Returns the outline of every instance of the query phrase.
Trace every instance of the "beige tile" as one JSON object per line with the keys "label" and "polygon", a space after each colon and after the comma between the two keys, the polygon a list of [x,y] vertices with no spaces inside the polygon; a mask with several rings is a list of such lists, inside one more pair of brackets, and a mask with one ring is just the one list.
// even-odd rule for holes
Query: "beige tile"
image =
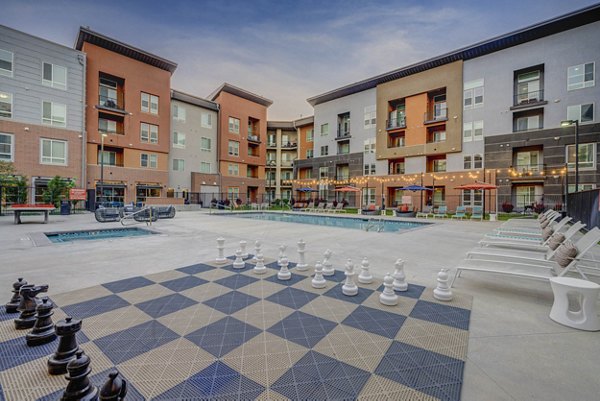
{"label": "beige tile", "polygon": [[468,331],[440,324],[408,317],[395,338],[397,340],[414,346],[462,360],[466,360],[467,349],[469,337]]}
{"label": "beige tile", "polygon": [[232,316],[246,323],[261,329],[261,330],[265,330],[269,328],[294,312],[293,309],[267,301],[262,300],[255,303],[233,314]]}
{"label": "beige tile", "polygon": [[411,298],[407,297],[399,296],[399,301],[397,305],[393,306],[389,306],[381,304],[379,300],[380,292],[375,292],[365,300],[362,305],[373,308],[382,310],[388,312],[394,313],[405,316],[409,315],[417,301],[416,299]]}
{"label": "beige tile", "polygon": [[231,291],[231,289],[225,287],[218,284],[212,283],[205,283],[205,284],[188,289],[179,293],[184,296],[192,299],[199,302],[203,302],[221,295]]}
{"label": "beige tile", "polygon": [[338,284],[331,281],[326,280],[326,287],[321,289],[313,288],[312,285],[312,279],[308,278],[297,283],[290,287],[299,289],[305,291],[321,295],[325,293]]}
{"label": "beige tile", "polygon": [[148,286],[147,286],[123,292],[119,293],[118,295],[130,303],[135,304],[158,298],[169,295],[175,292],[159,284],[153,284]]}
{"label": "beige tile", "polygon": [[212,308],[202,304],[197,304],[189,307],[159,318],[156,320],[173,331],[183,336],[217,321],[225,317],[225,314]]}
{"label": "beige tile", "polygon": [[286,288],[280,284],[279,284],[264,280],[258,281],[238,289],[238,291],[250,295],[263,299],[267,298],[272,295]]}
{"label": "beige tile", "polygon": [[61,307],[86,301],[114,294],[103,286],[88,287],[90,288],[81,289],[60,294],[52,295],[51,298],[57,306]]}
{"label": "beige tile", "polygon": [[48,374],[48,369],[47,365],[48,355],[38,359],[19,365],[7,370],[0,372],[0,383],[4,392],[4,396],[7,401],[12,400],[34,400],[43,396],[65,388],[66,382],[63,375],[59,375],[53,376]]}
{"label": "beige tile", "polygon": [[166,271],[152,274],[145,276],[147,278],[157,283],[168,281],[183,277],[188,276],[188,274],[175,270],[168,270],[170,271]]}
{"label": "beige tile", "polygon": [[85,319],[83,319],[82,326],[82,330],[92,341],[105,336],[146,322],[152,319],[150,316],[140,310],[137,307],[133,306],[124,307]]}
{"label": "beige tile", "polygon": [[300,309],[300,311],[328,320],[338,323],[340,323],[358,307],[359,305],[329,297],[318,297],[308,303]]}
{"label": "beige tile", "polygon": [[372,375],[363,388],[357,399],[361,401],[396,401],[400,400],[405,401],[439,401],[439,399],[420,392],[396,382],[380,376]]}
{"label": "beige tile", "polygon": [[472,306],[473,297],[469,295],[461,293],[453,289],[453,299],[447,302],[438,300],[433,297],[433,289],[429,288],[426,288],[419,299],[440,304],[450,306],[457,307],[471,310]]}
{"label": "beige tile", "polygon": [[223,269],[213,269],[215,270],[211,270],[195,274],[195,276],[196,276],[205,280],[211,281],[215,281],[238,273],[236,273]]}

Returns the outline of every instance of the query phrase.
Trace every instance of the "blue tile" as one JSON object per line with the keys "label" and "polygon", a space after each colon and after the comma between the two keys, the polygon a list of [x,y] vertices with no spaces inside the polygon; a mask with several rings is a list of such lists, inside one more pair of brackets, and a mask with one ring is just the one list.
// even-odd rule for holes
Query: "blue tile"
{"label": "blue tile", "polygon": [[[247,262],[251,261],[254,256],[253,254],[249,253],[247,257],[245,258],[242,259]],[[233,261],[235,261],[236,257],[236,255],[230,255],[225,258]]]}
{"label": "blue tile", "polygon": [[290,279],[288,280],[280,280],[278,279],[276,274],[268,277],[264,279],[264,280],[283,285],[287,286],[291,286],[303,280],[308,279],[310,279],[305,276],[301,275],[292,273]]}
{"label": "blue tile", "polygon": [[101,285],[114,293],[117,293],[131,290],[155,284],[154,282],[142,276],[140,276],[112,282],[103,284]]}
{"label": "blue tile", "polygon": [[393,341],[374,373],[445,401],[460,401],[460,392],[463,376],[464,362],[460,360],[397,341]]}
{"label": "blue tile", "polygon": [[203,302],[202,303],[228,315],[234,313],[242,309],[259,301],[260,299],[256,297],[235,291],[232,291]]}
{"label": "blue tile", "polygon": [[363,330],[389,338],[394,338],[397,334],[407,317],[398,314],[367,307],[361,305],[351,313],[342,323],[358,329]]}
{"label": "blue tile", "polygon": [[224,355],[253,338],[262,332],[262,330],[229,316],[186,335],[185,338],[216,357],[220,357]]}
{"label": "blue tile", "polygon": [[61,309],[69,316],[71,316],[76,319],[82,319],[101,314],[106,312],[113,311],[119,308],[125,307],[131,304],[118,296],[113,294],[83,302],[62,307]]}
{"label": "blue tile", "polygon": [[5,398],[3,388],[1,384],[0,385],[0,401],[5,401]]}
{"label": "blue tile", "polygon": [[[53,341],[49,343],[33,347],[26,346],[25,335],[29,330],[23,330],[23,336],[0,343],[0,372],[31,361],[41,358],[47,358],[57,350],[58,340]],[[89,340],[81,330],[76,336],[79,345],[88,342]]]}
{"label": "blue tile", "polygon": [[17,312],[18,313],[6,313],[6,310],[4,305],[0,305],[0,321],[10,320],[15,319],[21,315]]}
{"label": "blue tile", "polygon": [[468,330],[470,318],[470,310],[436,303],[427,301],[419,300],[411,311],[410,316],[419,319],[441,324],[465,330]]}
{"label": "blue tile", "polygon": [[[268,269],[269,268],[277,270],[280,270],[280,266],[279,266],[277,261],[273,262],[272,262],[265,265]],[[289,262],[288,266],[288,270],[293,268],[298,264],[294,262]]]}
{"label": "blue tile", "polygon": [[135,357],[165,344],[180,337],[178,334],[172,331],[157,321],[153,320],[95,340],[93,341],[115,365]]}
{"label": "blue tile", "polygon": [[310,351],[296,363],[269,388],[291,399],[355,400],[372,374],[314,351]]}
{"label": "blue tile", "polygon": [[354,296],[348,296],[344,295],[342,291],[343,283],[339,283],[325,293],[323,295],[340,300],[357,304],[362,304],[374,291],[363,287],[359,287],[358,294]]}
{"label": "blue tile", "polygon": [[265,387],[242,375],[221,361],[216,361],[205,369],[193,375],[186,381],[155,397],[156,400],[209,399],[244,400],[251,400],[256,398],[264,391]]}
{"label": "blue tile", "polygon": [[[413,284],[408,284],[408,288],[407,291],[394,291],[397,295],[411,298],[415,299],[419,299],[422,293],[425,289],[426,287]],[[382,285],[376,290],[382,292],[383,292],[384,288],[384,285]]]}
{"label": "blue tile", "polygon": [[209,282],[206,280],[204,280],[195,276],[187,276],[159,283],[163,286],[172,290],[172,291],[179,292],[195,287],[196,287]]}
{"label": "blue tile", "polygon": [[197,264],[188,266],[181,268],[175,269],[178,271],[191,275],[217,269],[214,267],[209,265],[203,264],[199,263],[201,264]]}
{"label": "blue tile", "polygon": [[326,280],[331,281],[338,282],[342,282],[344,281],[346,277],[344,272],[339,270],[335,270],[334,274],[330,276],[323,276]]}
{"label": "blue tile", "polygon": [[235,290],[255,282],[259,280],[257,278],[245,275],[234,275],[217,280],[214,282],[219,284]]}
{"label": "blue tile", "polygon": [[177,293],[136,304],[135,305],[136,307],[154,318],[158,318],[177,311],[181,310],[198,303],[197,301],[191,299]]}
{"label": "blue tile", "polygon": [[268,332],[308,348],[311,348],[324,338],[327,334],[337,326],[337,323],[298,311],[294,312],[268,329]]}
{"label": "blue tile", "polygon": [[316,294],[294,288],[288,287],[266,298],[266,300],[295,309],[299,309],[309,302],[319,296]]}

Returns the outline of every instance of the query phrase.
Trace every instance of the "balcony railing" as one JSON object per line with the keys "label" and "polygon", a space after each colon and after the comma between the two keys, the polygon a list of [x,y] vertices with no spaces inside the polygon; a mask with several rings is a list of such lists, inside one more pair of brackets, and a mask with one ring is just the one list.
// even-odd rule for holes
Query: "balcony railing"
{"label": "balcony railing", "polygon": [[386,121],[386,124],[387,130],[397,129],[406,128],[406,117],[401,117],[403,118],[393,118],[389,120]]}
{"label": "balcony railing", "polygon": [[396,175],[405,174],[405,170],[404,166],[401,167],[391,166],[389,168],[389,174],[394,175]]}
{"label": "balcony railing", "polygon": [[297,143],[293,142],[288,142],[283,144],[282,143],[282,148],[290,149],[297,148]]}
{"label": "balcony railing", "polygon": [[403,137],[398,137],[396,138],[390,138],[388,141],[388,148],[393,148],[404,147],[405,145],[405,138]]}
{"label": "balcony railing", "polygon": [[253,135],[249,133],[247,138],[248,140],[249,141],[259,143],[261,142],[259,136],[257,135]]}
{"label": "balcony railing", "polygon": [[267,148],[268,147],[274,148],[277,147],[277,143],[275,142],[268,142],[267,144]]}
{"label": "balcony railing", "polygon": [[247,172],[247,178],[259,178],[257,173],[255,173]]}
{"label": "balcony railing", "polygon": [[336,178],[338,180],[344,181],[348,181],[350,177],[350,175],[348,174],[338,174]]}
{"label": "balcony railing", "polygon": [[541,172],[544,172],[546,168],[546,164],[519,164],[511,166],[512,172],[516,173],[517,174],[523,174],[528,175],[533,174],[537,174]]}
{"label": "balcony railing", "polygon": [[101,95],[99,95],[99,106],[104,108],[113,109],[115,110],[124,111],[124,106],[118,102],[119,101],[115,98]]}
{"label": "balcony railing", "polygon": [[350,131],[338,130],[337,134],[336,139],[337,140],[349,139],[351,136]]}
{"label": "balcony railing", "polygon": [[258,157],[259,156],[259,152],[255,151],[252,151],[250,147],[248,150],[248,156],[254,157]]}
{"label": "balcony railing", "polygon": [[[122,162],[118,163],[113,163],[105,162],[103,163],[104,167],[124,167],[124,165]],[[97,164],[99,166],[103,165],[102,164],[101,161],[98,161]]]}
{"label": "balcony railing", "polygon": [[119,135],[124,135],[124,130],[120,129],[115,130],[109,129],[98,129],[98,131],[100,134]]}
{"label": "balcony railing", "polygon": [[292,179],[291,178],[288,178],[280,180],[280,186],[287,187],[292,186],[292,183],[288,181]]}
{"label": "balcony railing", "polygon": [[544,91],[542,90],[525,93],[516,94],[514,97],[514,106],[519,106],[531,104],[536,104],[544,101]]}
{"label": "balcony railing", "polygon": [[442,121],[446,121],[448,118],[448,108],[443,107],[439,104],[435,104],[433,109],[427,111],[424,115],[424,123],[432,123]]}
{"label": "balcony railing", "polygon": [[283,160],[280,162],[280,166],[283,167],[292,167],[293,165],[293,161],[287,160]]}

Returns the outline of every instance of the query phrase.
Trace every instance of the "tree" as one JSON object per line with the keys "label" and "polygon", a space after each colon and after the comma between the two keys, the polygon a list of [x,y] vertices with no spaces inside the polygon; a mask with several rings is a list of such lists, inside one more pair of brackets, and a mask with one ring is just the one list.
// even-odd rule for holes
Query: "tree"
{"label": "tree", "polygon": [[47,188],[42,195],[44,202],[54,204],[55,207],[59,208],[62,200],[68,199],[69,192],[69,188],[71,185],[71,180],[66,180],[57,175],[48,182]]}
{"label": "tree", "polygon": [[0,161],[0,187],[2,188],[1,192],[1,200],[3,204],[10,203],[10,204],[19,203],[27,203],[27,177],[21,175],[16,172],[13,163],[10,162]]}

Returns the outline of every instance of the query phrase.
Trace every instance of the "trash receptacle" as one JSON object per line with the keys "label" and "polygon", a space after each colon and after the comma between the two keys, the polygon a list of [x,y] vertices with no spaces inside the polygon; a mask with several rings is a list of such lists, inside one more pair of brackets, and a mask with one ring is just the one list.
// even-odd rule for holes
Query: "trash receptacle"
{"label": "trash receptacle", "polygon": [[67,200],[63,200],[62,202],[61,200],[60,213],[62,215],[69,215],[71,211],[71,205],[69,201]]}

